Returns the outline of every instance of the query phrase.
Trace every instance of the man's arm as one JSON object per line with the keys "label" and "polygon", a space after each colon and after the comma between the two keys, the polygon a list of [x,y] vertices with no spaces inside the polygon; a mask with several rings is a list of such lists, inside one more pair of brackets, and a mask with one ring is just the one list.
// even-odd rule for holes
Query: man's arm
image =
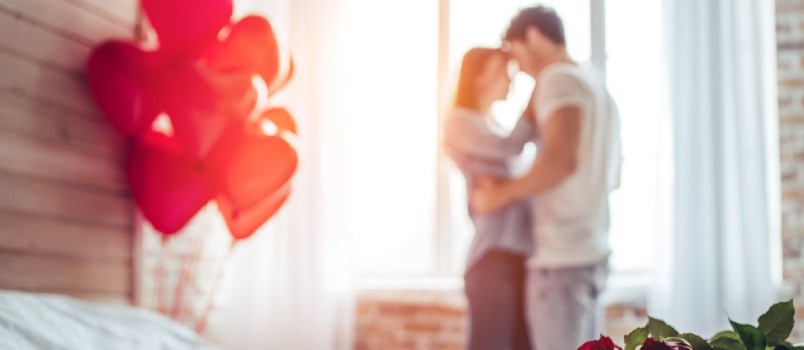
{"label": "man's arm", "polygon": [[582,112],[580,108],[575,106],[567,106],[559,109],[548,119],[542,131],[542,141],[537,158],[529,172],[525,176],[507,181],[495,181],[488,178],[479,180],[479,186],[473,193],[471,202],[475,210],[481,214],[493,212],[512,202],[541,194],[557,186],[573,174],[576,170],[582,129]]}

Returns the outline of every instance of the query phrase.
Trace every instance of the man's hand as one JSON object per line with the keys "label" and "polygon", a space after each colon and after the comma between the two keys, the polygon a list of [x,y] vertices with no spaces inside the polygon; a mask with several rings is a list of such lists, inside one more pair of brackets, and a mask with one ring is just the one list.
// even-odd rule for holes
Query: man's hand
{"label": "man's hand", "polygon": [[506,205],[508,200],[505,197],[501,190],[502,185],[502,181],[488,176],[479,176],[476,180],[476,188],[471,192],[470,204],[474,211],[482,215],[489,214],[497,211]]}

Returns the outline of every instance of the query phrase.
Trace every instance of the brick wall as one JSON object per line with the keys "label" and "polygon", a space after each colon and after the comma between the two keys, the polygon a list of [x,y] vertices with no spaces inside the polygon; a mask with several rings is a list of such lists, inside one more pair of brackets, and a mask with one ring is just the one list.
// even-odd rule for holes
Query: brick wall
{"label": "brick wall", "polygon": [[[361,294],[358,299],[356,319],[355,350],[422,350],[437,349],[441,350],[464,349],[467,329],[466,301],[461,291],[368,291]],[[625,305],[612,305],[606,308],[605,333],[621,344],[624,335],[631,330],[645,324],[647,317],[644,310]]]}
{"label": "brick wall", "polygon": [[804,248],[804,0],[776,0],[776,28],[778,47],[778,70],[779,120],[782,186],[782,219],[783,275],[786,282],[794,288],[797,311],[797,325],[794,337],[799,341],[804,340],[804,282],[804,256],[802,252]]}
{"label": "brick wall", "polygon": [[458,350],[463,349],[467,325],[466,301],[461,293],[456,291],[375,291],[362,293],[357,303],[355,345],[355,350],[404,349],[453,349]]}

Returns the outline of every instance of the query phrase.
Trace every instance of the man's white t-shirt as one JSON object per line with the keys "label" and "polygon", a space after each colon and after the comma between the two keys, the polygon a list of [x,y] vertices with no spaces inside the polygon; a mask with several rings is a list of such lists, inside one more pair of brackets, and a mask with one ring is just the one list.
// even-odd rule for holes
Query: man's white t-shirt
{"label": "man's white t-shirt", "polygon": [[560,108],[574,106],[582,111],[582,130],[576,171],[567,179],[554,188],[534,199],[534,237],[535,251],[528,263],[531,268],[558,268],[587,266],[605,261],[611,253],[608,242],[609,220],[609,192],[619,186],[621,151],[618,112],[602,81],[589,70],[570,63],[554,63],[543,70],[536,79],[535,112],[540,124],[545,125]]}

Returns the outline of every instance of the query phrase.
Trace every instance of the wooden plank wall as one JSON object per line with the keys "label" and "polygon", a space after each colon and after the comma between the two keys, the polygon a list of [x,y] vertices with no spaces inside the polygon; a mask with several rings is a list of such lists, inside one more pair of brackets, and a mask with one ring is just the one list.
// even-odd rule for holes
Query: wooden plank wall
{"label": "wooden plank wall", "polygon": [[134,226],[133,205],[125,184],[122,165],[124,144],[98,112],[86,88],[83,71],[87,55],[95,44],[110,37],[130,38],[134,36],[138,13],[137,0],[0,0],[0,289],[9,289],[66,294],[94,300],[129,303],[132,296],[132,250]]}

